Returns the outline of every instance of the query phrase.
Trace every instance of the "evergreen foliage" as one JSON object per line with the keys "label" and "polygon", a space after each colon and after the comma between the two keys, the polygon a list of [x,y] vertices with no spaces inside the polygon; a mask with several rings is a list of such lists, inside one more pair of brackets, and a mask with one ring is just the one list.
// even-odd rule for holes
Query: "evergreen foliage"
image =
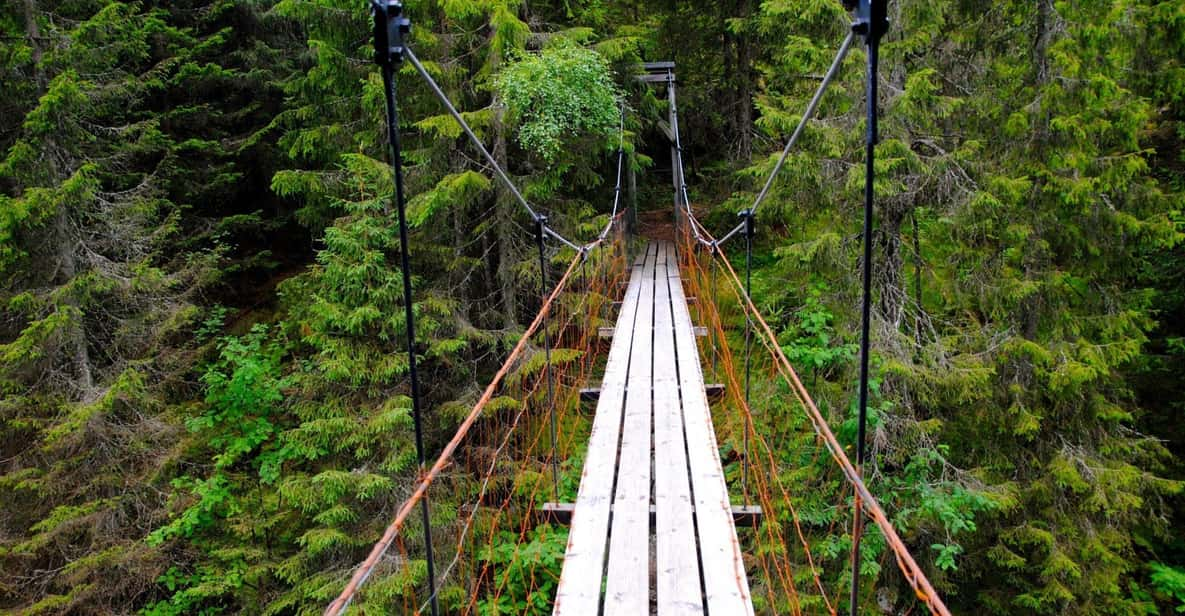
{"label": "evergreen foliage", "polygon": [[[429,455],[440,450],[538,306],[540,275],[529,220],[408,65],[397,74],[412,233],[412,272],[400,271],[381,80],[371,61],[370,18],[357,0],[14,1],[0,4],[0,611],[27,614],[319,614],[375,539],[416,478],[401,285],[412,276]],[[883,52],[881,140],[877,160],[870,485],[956,614],[1185,614],[1185,431],[1178,425],[1185,398],[1185,9],[1180,1],[1106,0],[1020,2],[893,0]],[[569,237],[588,239],[603,226],[611,198],[620,104],[627,108],[625,144],[641,210],[670,210],[669,147],[661,129],[666,103],[632,78],[641,60],[675,60],[687,174],[695,206],[712,228],[728,227],[758,191],[848,28],[849,17],[835,0],[543,2],[427,0],[407,3],[415,51],[527,198]],[[845,445],[854,440],[863,140],[863,50],[856,45],[759,214],[753,297]],[[566,538],[561,529],[543,526],[481,554],[507,592],[478,600],[481,613],[547,613],[549,590],[531,592],[515,565],[527,554],[558,575]],[[809,434],[777,460],[789,480],[819,489],[793,497],[821,558],[843,560],[851,546],[831,498],[841,487],[824,460],[808,457]],[[408,563],[377,574],[356,606],[367,613],[399,612],[424,584],[423,538],[413,523],[406,532]],[[914,602],[875,531],[865,541],[863,606],[903,614]],[[754,380],[758,430],[806,428],[781,385]],[[434,501],[434,524],[454,524],[464,495]],[[498,421],[523,403],[503,395],[481,420]],[[515,384],[543,369],[541,354],[530,354],[510,379]],[[573,493],[581,466],[578,455],[565,462],[564,491]],[[441,601],[454,608],[469,599],[446,584]],[[553,364],[576,361],[577,350],[555,349]],[[777,510],[765,523],[788,525],[788,513]],[[720,442],[734,462],[739,442]]]}

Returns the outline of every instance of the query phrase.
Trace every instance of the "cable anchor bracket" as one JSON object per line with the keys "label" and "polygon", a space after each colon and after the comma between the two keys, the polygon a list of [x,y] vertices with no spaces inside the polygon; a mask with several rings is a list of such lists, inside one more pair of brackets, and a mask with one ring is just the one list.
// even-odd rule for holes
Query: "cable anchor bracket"
{"label": "cable anchor bracket", "polygon": [[753,208],[741,210],[737,215],[744,222],[744,230],[746,238],[751,240],[754,236],[755,232],[755,213]]}
{"label": "cable anchor bracket", "polygon": [[854,11],[855,21],[851,24],[851,28],[854,33],[865,38],[866,42],[870,44],[879,42],[880,38],[887,32],[890,23],[887,17],[887,0],[844,0],[843,4],[848,11]]}
{"label": "cable anchor bracket", "polygon": [[371,8],[374,21],[375,63],[381,66],[388,67],[401,63],[404,57],[405,49],[405,41],[410,32],[411,24],[409,18],[403,15],[403,4],[401,0],[370,0]]}

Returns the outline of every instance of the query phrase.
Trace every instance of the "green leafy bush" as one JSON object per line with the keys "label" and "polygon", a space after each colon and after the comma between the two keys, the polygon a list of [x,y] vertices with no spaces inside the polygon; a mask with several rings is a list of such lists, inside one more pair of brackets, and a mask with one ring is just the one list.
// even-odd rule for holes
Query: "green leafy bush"
{"label": "green leafy bush", "polygon": [[482,553],[481,561],[493,570],[492,583],[478,604],[478,612],[483,615],[513,614],[520,615],[545,615],[551,612],[567,542],[567,531],[544,524],[531,531],[523,543],[515,533],[505,532]]}
{"label": "green leafy bush", "polygon": [[545,49],[537,54],[529,55],[507,66],[494,82],[497,92],[509,109],[511,119],[519,123],[519,141],[524,148],[537,154],[549,163],[556,159],[566,140],[599,136],[606,137],[615,134],[618,123],[617,101],[619,97],[607,61],[597,53],[568,43]]}

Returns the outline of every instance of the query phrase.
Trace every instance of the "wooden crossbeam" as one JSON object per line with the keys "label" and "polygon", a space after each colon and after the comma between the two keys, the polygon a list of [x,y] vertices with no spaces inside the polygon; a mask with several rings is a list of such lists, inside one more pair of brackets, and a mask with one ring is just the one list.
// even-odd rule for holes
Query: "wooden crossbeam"
{"label": "wooden crossbeam", "polygon": [[[602,339],[612,339],[615,333],[615,327],[598,327],[598,337]],[[706,326],[693,326],[692,329],[695,336],[700,337],[706,337],[708,334],[708,330]]]}
{"label": "wooden crossbeam", "polygon": [[[707,397],[711,401],[716,401],[722,398],[725,391],[725,384],[721,383],[711,383],[704,386]],[[601,388],[582,388],[578,391],[582,402],[597,402],[601,394]]]}
{"label": "wooden crossbeam", "polygon": [[[560,525],[568,525],[577,506],[573,503],[565,503],[547,502],[533,512],[535,524],[550,523]],[[759,506],[754,505],[750,506],[732,506],[731,511],[734,525],[738,527],[755,527],[760,524],[763,516],[763,509]],[[655,521],[656,507],[651,504],[650,511],[650,521],[653,526]],[[612,505],[609,513],[612,515]]]}
{"label": "wooden crossbeam", "polygon": [[[698,300],[696,296],[687,296],[686,299],[688,305],[696,305]],[[622,306],[623,302],[619,301],[613,301],[612,305],[614,309],[618,309]]]}

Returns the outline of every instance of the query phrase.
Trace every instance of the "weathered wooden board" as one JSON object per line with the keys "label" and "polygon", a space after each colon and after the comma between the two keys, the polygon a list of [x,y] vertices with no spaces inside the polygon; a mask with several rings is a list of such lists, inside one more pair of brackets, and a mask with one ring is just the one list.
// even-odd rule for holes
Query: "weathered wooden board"
{"label": "weathered wooden board", "polygon": [[564,563],[556,596],[554,613],[561,615],[596,615],[600,603],[618,446],[628,372],[632,353],[633,334],[642,291],[642,276],[640,265],[631,277],[617,322],[618,333],[610,349],[601,386],[601,393],[591,431],[586,458],[571,525]]}
{"label": "weathered wooden board", "polygon": [[657,246],[652,246],[642,270],[639,304],[633,330],[633,349],[629,366],[616,486],[614,496],[604,603],[604,611],[611,614],[643,614],[649,611],[649,510],[651,490],[651,422],[652,338],[656,263],[658,256]]}
{"label": "weathered wooden board", "polygon": [[654,468],[655,478],[656,588],[657,614],[676,616],[703,614],[699,560],[694,533],[689,531],[694,527],[686,445],[684,436],[670,287],[669,269],[674,269],[677,275],[677,264],[664,261],[656,276],[655,310],[653,352],[654,362]]}
{"label": "weathered wooden board", "polygon": [[[704,385],[698,350],[681,284],[672,284],[671,288],[685,432],[688,450],[692,452],[689,463],[708,612],[712,614],[744,615],[753,613],[747,578],[732,518],[729,496],[723,472]],[[664,249],[670,252],[674,248],[667,244]]]}

